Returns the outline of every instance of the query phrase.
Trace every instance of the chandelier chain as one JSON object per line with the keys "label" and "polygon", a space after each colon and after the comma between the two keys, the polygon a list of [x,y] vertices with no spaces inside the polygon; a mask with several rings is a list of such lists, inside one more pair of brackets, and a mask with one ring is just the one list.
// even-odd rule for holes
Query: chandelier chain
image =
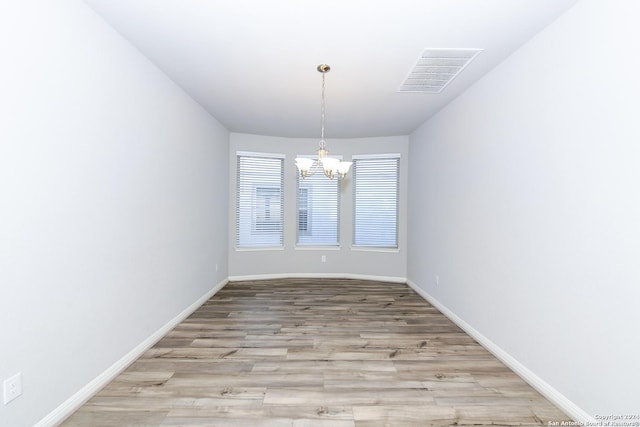
{"label": "chandelier chain", "polygon": [[324,135],[325,129],[325,74],[323,71],[322,76],[322,83],[321,106],[321,138],[320,145],[321,143],[321,148],[325,148],[325,139]]}

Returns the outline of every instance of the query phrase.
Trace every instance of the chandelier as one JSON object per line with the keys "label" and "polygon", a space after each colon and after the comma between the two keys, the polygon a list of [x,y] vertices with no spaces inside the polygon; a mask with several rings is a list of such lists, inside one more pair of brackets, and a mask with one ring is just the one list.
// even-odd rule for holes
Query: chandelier
{"label": "chandelier", "polygon": [[332,179],[337,176],[344,179],[353,162],[344,162],[337,158],[328,157],[329,150],[326,147],[326,142],[324,137],[325,123],[325,74],[330,71],[330,66],[326,64],[319,64],[316,69],[322,74],[321,122],[321,138],[319,142],[319,146],[316,159],[307,157],[298,157],[294,160],[302,178],[308,177],[314,174],[321,165],[326,177]]}

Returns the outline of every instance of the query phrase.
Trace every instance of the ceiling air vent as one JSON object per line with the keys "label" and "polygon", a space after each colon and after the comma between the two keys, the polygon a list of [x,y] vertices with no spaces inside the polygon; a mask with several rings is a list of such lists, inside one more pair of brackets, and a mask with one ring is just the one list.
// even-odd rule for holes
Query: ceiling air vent
{"label": "ceiling air vent", "polygon": [[427,48],[422,53],[404,81],[398,91],[401,92],[414,92],[436,94],[441,93],[446,86],[461,72],[482,49],[457,49],[435,48]]}

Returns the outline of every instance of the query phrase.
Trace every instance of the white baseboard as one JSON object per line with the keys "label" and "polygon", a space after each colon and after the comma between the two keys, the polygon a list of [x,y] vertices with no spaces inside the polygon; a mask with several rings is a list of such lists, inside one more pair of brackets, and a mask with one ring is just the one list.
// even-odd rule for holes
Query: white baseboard
{"label": "white baseboard", "polygon": [[398,283],[406,283],[407,279],[405,277],[385,276],[369,275],[346,273],[285,273],[281,274],[264,274],[254,275],[232,276],[229,277],[229,281],[260,280],[296,278],[329,278],[346,279],[369,280]]}
{"label": "white baseboard", "polygon": [[569,416],[581,425],[597,425],[595,419],[549,384],[542,379],[497,345],[463,320],[416,284],[409,279],[405,282],[417,293],[473,338],[480,344],[541,394]]}
{"label": "white baseboard", "polygon": [[45,417],[37,423],[34,427],[55,427],[63,421],[84,404],[96,393],[111,381],[171,330],[190,315],[223,287],[227,284],[228,280],[225,279],[188,307],[166,324],[134,348],[119,360],[73,395]]}

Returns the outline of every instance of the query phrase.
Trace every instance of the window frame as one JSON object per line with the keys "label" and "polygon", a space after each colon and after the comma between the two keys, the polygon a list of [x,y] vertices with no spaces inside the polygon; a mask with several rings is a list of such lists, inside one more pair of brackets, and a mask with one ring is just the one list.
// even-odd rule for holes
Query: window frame
{"label": "window frame", "polygon": [[[236,151],[235,214],[235,237],[234,241],[236,250],[263,250],[284,249],[285,213],[285,202],[284,197],[285,185],[284,174],[286,158],[285,154],[242,151]],[[242,179],[242,158],[252,159],[257,163],[262,159],[267,162],[274,159],[279,161],[279,174],[265,175],[265,181],[250,182]],[[272,213],[272,200],[266,192],[263,196],[265,200],[260,204],[260,189],[273,191],[274,196],[279,192],[279,199],[275,206],[279,210],[277,219],[265,222]],[[268,240],[269,235],[274,237],[273,242],[260,243],[258,238],[243,242],[243,238],[247,232],[251,236],[262,236],[263,240]],[[259,210],[261,206],[265,209],[263,225],[259,226],[260,214]],[[246,218],[251,222],[247,224]]]}
{"label": "window frame", "polygon": [[[400,215],[400,199],[401,153],[386,153],[384,154],[365,154],[352,156],[353,166],[353,173],[352,177],[353,185],[353,200],[352,223],[352,250],[387,252],[398,252],[400,247],[399,245]],[[386,244],[382,242],[377,243],[362,243],[362,236],[358,236],[359,217],[364,213],[358,214],[358,201],[361,200],[358,196],[358,163],[366,160],[377,161],[393,160],[395,163],[395,190],[394,194],[395,198],[395,211],[393,217],[394,225],[393,230],[394,244]],[[372,190],[376,184],[367,183],[369,190]],[[359,167],[362,168],[362,162]]]}
{"label": "window frame", "polygon": [[[296,182],[296,223],[295,228],[296,232],[295,245],[295,249],[309,249],[318,248],[329,249],[341,247],[340,238],[341,207],[340,180],[336,177],[332,180],[325,176],[321,166],[318,166],[315,174],[310,177],[302,178],[298,172]],[[335,242],[316,242],[312,241],[306,242],[301,242],[300,225],[300,190],[303,189],[307,190],[307,207],[306,211],[307,217],[307,230],[303,236],[310,240],[313,238],[313,232],[314,228],[313,221],[320,216],[320,212],[314,212],[313,206],[314,192],[313,186],[305,188],[301,188],[301,183],[318,178],[335,184]],[[315,158],[317,157],[306,155],[298,155],[297,157]],[[331,156],[341,160],[343,156]],[[316,191],[321,188],[327,188],[325,187],[316,186]],[[320,196],[320,199],[325,200],[325,196]],[[333,197],[331,195],[326,197]]]}

